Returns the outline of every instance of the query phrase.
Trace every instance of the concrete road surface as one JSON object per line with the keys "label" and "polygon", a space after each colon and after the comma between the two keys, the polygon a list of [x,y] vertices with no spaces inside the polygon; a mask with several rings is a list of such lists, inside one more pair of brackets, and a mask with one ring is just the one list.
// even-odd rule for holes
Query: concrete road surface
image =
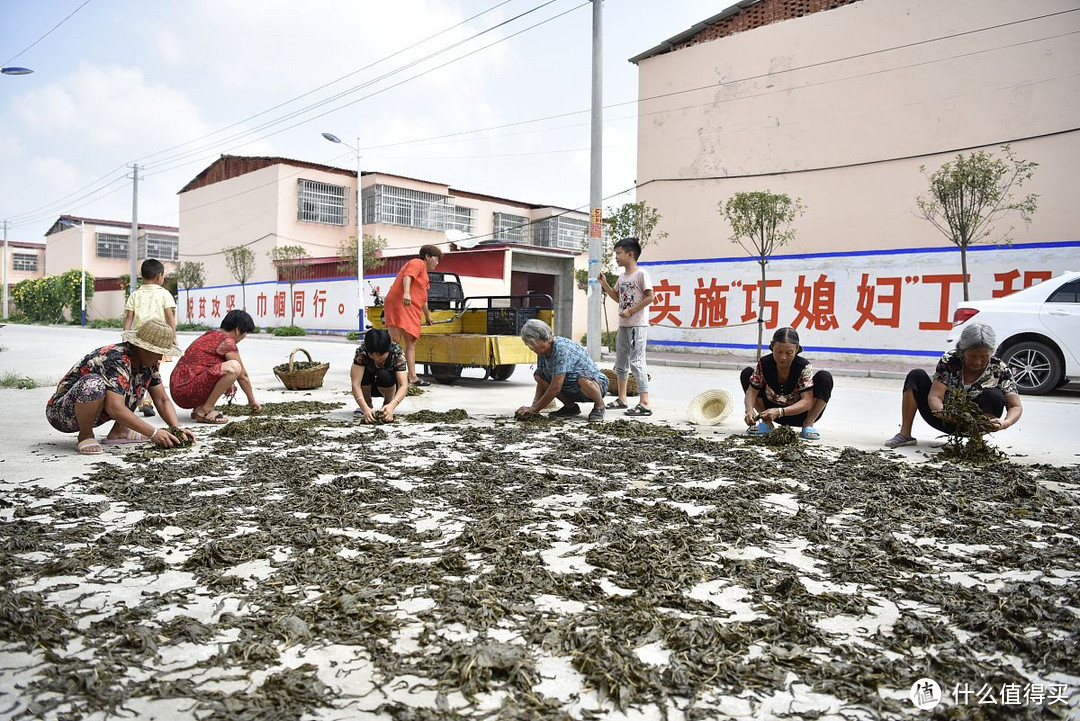
{"label": "concrete road surface", "polygon": [[[44,418],[44,406],[60,376],[88,351],[119,340],[119,330],[7,325],[0,329],[0,377],[10,373],[28,376],[46,385],[32,390],[0,389],[0,478],[11,481],[44,477],[57,484],[82,473],[93,459],[74,454],[74,435],[55,432]],[[355,344],[341,339],[318,337],[284,338],[253,334],[239,345],[260,402],[296,400],[342,401],[348,404],[333,415],[351,419],[354,405],[348,390],[349,369]],[[658,366],[652,369],[653,417],[636,421],[688,428],[709,436],[743,433],[738,371]],[[883,442],[898,430],[901,380],[837,376],[833,400],[818,425],[823,445],[881,451]],[[1023,396],[1024,414],[1019,424],[994,436],[994,442],[1017,462],[1062,465],[1080,464],[1080,448],[1072,434],[1080,404],[1080,393],[1062,390],[1045,397]],[[519,366],[508,382],[485,381],[481,370],[466,371],[462,381],[453,387],[433,383],[423,396],[407,399],[398,410],[400,414],[422,409],[442,411],[464,407],[472,416],[511,415],[515,408],[532,401],[531,367]],[[316,360],[331,363],[323,387],[310,392],[286,391],[272,372],[273,366],[285,362],[294,347],[306,348]],[[695,427],[688,424],[686,410],[691,399],[706,388],[729,388],[736,397],[737,409],[720,427]],[[924,461],[941,440],[932,429],[916,419],[915,432],[921,444],[894,452],[913,462]],[[197,337],[197,333],[181,333],[179,343],[184,348]],[[194,426],[187,412],[181,412],[181,420]],[[197,434],[209,433],[209,426],[198,426]],[[608,410],[608,420],[622,415]],[[166,377],[173,365],[163,365]]]}

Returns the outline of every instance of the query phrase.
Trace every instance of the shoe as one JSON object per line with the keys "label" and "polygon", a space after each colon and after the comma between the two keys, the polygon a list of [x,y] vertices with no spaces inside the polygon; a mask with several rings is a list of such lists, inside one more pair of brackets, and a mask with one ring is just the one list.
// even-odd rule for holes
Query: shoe
{"label": "shoe", "polygon": [[409,384],[414,386],[421,387],[428,387],[432,384],[430,382],[425,380],[418,377],[417,379],[409,382]]}
{"label": "shoe", "polygon": [[768,426],[764,421],[758,421],[756,425],[748,428],[746,432],[748,435],[755,436],[763,436],[769,434],[773,429]]}
{"label": "shoe", "polygon": [[628,405],[621,400],[616,400],[606,404],[605,408],[614,410],[615,409],[627,409]]}
{"label": "shoe", "polygon": [[631,409],[625,411],[624,415],[634,417],[651,416],[652,413],[651,409],[645,407],[639,403],[638,405]]}
{"label": "shoe", "polygon": [[822,439],[820,434],[814,427],[806,427],[801,430],[799,437],[805,440],[812,440],[814,441]]}
{"label": "shoe", "polygon": [[549,417],[554,418],[574,417],[580,414],[580,407],[576,404],[566,405],[548,414]]}
{"label": "shoe", "polygon": [[908,436],[898,433],[884,443],[885,447],[893,449],[901,447],[912,446],[917,445],[918,441],[912,436]]}
{"label": "shoe", "polygon": [[588,416],[588,421],[591,422],[601,421],[604,419],[605,411],[604,407],[594,407]]}
{"label": "shoe", "polygon": [[141,410],[142,414],[146,417],[150,417],[155,416],[155,409],[151,406],[144,406]]}

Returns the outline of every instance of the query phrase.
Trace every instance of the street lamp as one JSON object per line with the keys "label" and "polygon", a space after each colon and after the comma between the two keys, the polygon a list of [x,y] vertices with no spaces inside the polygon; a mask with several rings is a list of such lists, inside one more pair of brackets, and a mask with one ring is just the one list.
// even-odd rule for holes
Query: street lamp
{"label": "street lamp", "polygon": [[344,145],[356,155],[357,171],[356,214],[356,242],[357,264],[357,301],[359,306],[358,317],[359,332],[363,335],[365,328],[364,316],[365,310],[363,289],[364,277],[362,245],[363,241],[362,224],[362,184],[360,164],[359,137],[355,147],[350,145],[331,133],[323,132],[322,137],[331,142]]}
{"label": "street lamp", "polygon": [[33,73],[33,70],[25,67],[11,66],[8,67],[0,68],[0,74],[11,75],[25,75]]}

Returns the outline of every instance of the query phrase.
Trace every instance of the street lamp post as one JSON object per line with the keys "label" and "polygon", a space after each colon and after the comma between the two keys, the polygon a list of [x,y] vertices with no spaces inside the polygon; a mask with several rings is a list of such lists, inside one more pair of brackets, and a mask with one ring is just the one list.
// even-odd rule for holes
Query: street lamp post
{"label": "street lamp post", "polygon": [[365,321],[364,317],[365,311],[363,286],[364,282],[363,256],[362,207],[362,197],[361,158],[359,150],[359,137],[355,147],[346,143],[334,134],[323,132],[322,137],[331,142],[343,145],[353,151],[356,157],[357,169],[356,214],[356,242],[357,264],[357,301],[359,306],[358,315],[358,330],[362,335],[365,330]]}
{"label": "street lamp post", "polygon": [[0,68],[0,74],[17,76],[18,75],[27,75],[35,72],[31,69],[17,66],[6,67]]}

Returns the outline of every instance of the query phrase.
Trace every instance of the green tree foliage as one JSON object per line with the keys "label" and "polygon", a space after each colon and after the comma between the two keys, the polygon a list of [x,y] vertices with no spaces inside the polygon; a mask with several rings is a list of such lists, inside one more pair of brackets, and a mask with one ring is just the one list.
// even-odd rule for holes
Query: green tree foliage
{"label": "green tree foliage", "polygon": [[[365,274],[372,272],[380,266],[382,262],[380,254],[388,245],[388,241],[384,237],[365,234],[363,238],[363,245],[364,267]],[[339,271],[356,275],[356,248],[355,235],[340,243],[337,250],[340,261],[338,265]]]}
{"label": "green tree foliage", "polygon": [[[11,295],[16,307],[33,323],[57,323],[62,321],[65,308],[69,310],[72,318],[80,317],[82,291],[81,293],[82,271],[78,269],[72,269],[58,276],[48,276],[24,280],[12,287]],[[93,296],[94,276],[86,272],[86,294],[88,303]]]}
{"label": "green tree foliage", "polygon": [[288,282],[290,292],[289,297],[290,319],[290,326],[294,325],[293,289],[296,281],[302,276],[307,266],[306,261],[310,256],[306,249],[298,245],[283,245],[272,248],[269,254],[275,266],[279,276]]}
{"label": "green tree foliage", "polygon": [[[73,268],[56,277],[57,292],[64,307],[68,308],[72,319],[81,318],[82,304],[82,282],[83,272],[79,269]],[[94,276],[87,271],[85,283],[87,310],[94,293]]]}
{"label": "green tree foliage", "polygon": [[731,242],[738,244],[747,254],[756,259],[760,266],[761,274],[758,296],[758,339],[757,358],[760,359],[763,341],[764,321],[764,310],[766,299],[766,267],[769,259],[777,248],[787,245],[795,236],[795,230],[792,225],[803,213],[805,208],[800,199],[792,199],[786,194],[775,194],[769,191],[736,192],[729,200],[718,202],[718,211],[728,222],[732,229]]}
{"label": "green tree foliage", "polygon": [[32,278],[21,281],[11,288],[11,297],[15,305],[32,323],[56,323],[62,320],[64,304],[60,289],[55,280],[55,276],[47,276],[39,278]]}
{"label": "green tree foliage", "polygon": [[185,261],[178,264],[173,276],[177,286],[186,290],[190,299],[190,289],[203,287],[205,283],[205,269],[202,262]]}
{"label": "green tree foliage", "polygon": [[242,309],[246,310],[246,282],[254,274],[255,266],[255,254],[251,249],[245,246],[231,246],[223,249],[226,265],[231,275],[242,287]]}
{"label": "green tree foliage", "polygon": [[[966,155],[961,153],[929,175],[930,189],[927,195],[918,197],[916,203],[921,215],[960,249],[964,299],[969,300],[969,290],[966,253],[969,246],[981,242],[991,242],[996,219],[1015,211],[1027,226],[1037,208],[1037,194],[1029,194],[1021,198],[1014,197],[1013,192],[1031,179],[1038,164],[1017,158],[1006,144],[1002,149],[1005,159],[998,158],[982,150]],[[995,241],[1009,243],[1011,228]],[[919,170],[926,176],[926,169],[923,165]]]}

